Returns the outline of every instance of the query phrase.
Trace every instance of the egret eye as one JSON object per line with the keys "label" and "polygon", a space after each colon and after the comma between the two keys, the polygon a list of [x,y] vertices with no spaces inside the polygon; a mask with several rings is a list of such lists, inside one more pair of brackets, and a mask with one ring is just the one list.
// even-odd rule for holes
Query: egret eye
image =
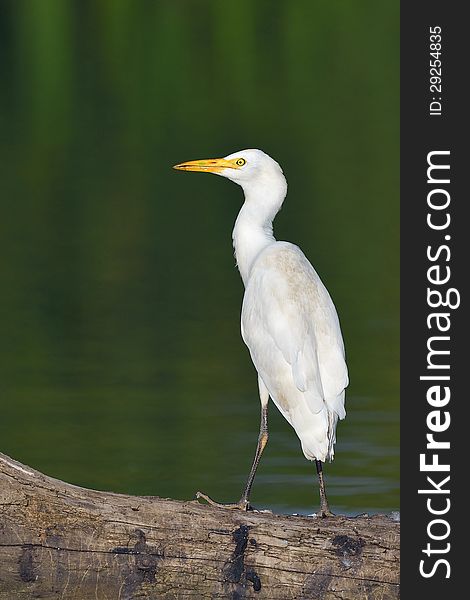
{"label": "egret eye", "polygon": [[246,159],[240,158],[236,160],[236,165],[240,167],[244,165],[245,165],[246,161],[244,160]]}

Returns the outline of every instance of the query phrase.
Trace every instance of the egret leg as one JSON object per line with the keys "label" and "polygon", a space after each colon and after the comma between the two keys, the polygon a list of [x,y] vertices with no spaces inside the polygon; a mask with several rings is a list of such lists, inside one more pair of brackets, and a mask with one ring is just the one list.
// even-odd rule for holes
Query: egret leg
{"label": "egret leg", "polygon": [[257,446],[250,473],[240,502],[246,503],[249,507],[249,499],[251,492],[251,490],[261,456],[267,443],[269,435],[268,432],[268,423],[267,419],[268,415],[267,405],[261,407],[261,418],[260,429]]}
{"label": "egret leg", "polygon": [[244,490],[241,498],[238,503],[226,504],[216,502],[204,493],[197,491],[196,498],[203,498],[211,505],[224,508],[237,509],[247,511],[251,509],[249,501],[251,490],[261,456],[268,440],[268,406],[269,394],[262,381],[259,378],[259,382],[261,405],[261,415],[260,430],[256,449],[250,473]]}
{"label": "egret leg", "polygon": [[333,516],[335,515],[330,511],[326,493],[324,480],[322,466],[322,462],[319,460],[315,460],[316,468],[318,476],[319,483],[320,499],[320,511],[316,514],[320,517],[324,517]]}

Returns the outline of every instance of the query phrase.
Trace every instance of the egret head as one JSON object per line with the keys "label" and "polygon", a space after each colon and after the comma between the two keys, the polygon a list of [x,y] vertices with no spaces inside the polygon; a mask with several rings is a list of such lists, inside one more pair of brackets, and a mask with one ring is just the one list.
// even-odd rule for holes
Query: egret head
{"label": "egret head", "polygon": [[268,155],[259,149],[248,149],[235,152],[223,158],[197,160],[181,163],[174,166],[175,169],[189,171],[197,171],[213,173],[223,176],[241,185],[245,192],[260,186],[266,187],[267,186],[272,187],[274,183],[286,189],[286,182],[280,165]]}

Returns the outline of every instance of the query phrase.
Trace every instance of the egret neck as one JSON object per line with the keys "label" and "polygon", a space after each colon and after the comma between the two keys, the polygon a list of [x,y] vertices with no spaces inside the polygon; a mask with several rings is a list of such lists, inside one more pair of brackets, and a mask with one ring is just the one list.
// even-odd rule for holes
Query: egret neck
{"label": "egret neck", "polygon": [[276,242],[273,232],[273,220],[280,209],[287,193],[287,183],[282,171],[273,169],[258,181],[254,182],[245,182],[241,183],[245,197],[245,201],[236,220],[232,235],[237,265],[245,287],[249,278],[250,272],[256,258],[263,249]]}

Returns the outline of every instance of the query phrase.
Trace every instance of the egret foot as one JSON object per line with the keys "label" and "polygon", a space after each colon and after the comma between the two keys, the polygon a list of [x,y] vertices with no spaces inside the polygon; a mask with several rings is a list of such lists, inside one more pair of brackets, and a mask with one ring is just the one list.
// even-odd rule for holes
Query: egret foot
{"label": "egret foot", "polygon": [[325,508],[327,509],[320,509],[317,513],[317,517],[324,518],[329,517],[333,517],[336,515],[330,511],[328,507]]}
{"label": "egret foot", "polygon": [[197,499],[203,498],[209,504],[216,507],[234,510],[238,510],[247,511],[252,510],[249,501],[242,497],[238,503],[230,503],[226,504],[217,502],[213,500],[207,495],[199,491],[195,494]]}

